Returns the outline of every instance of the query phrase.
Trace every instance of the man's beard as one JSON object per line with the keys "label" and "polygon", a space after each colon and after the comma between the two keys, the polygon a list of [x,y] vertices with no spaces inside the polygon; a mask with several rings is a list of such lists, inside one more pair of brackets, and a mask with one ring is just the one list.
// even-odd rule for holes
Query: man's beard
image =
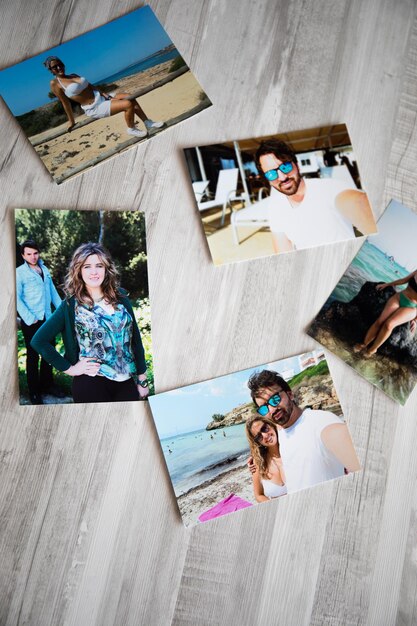
{"label": "man's beard", "polygon": [[[275,189],[276,189],[281,193],[285,195],[290,196],[296,194],[301,182],[301,177],[299,173],[295,176],[288,177],[285,181],[280,181]],[[292,183],[291,186],[285,186],[285,183],[289,181]]]}
{"label": "man's beard", "polygon": [[294,405],[291,400],[291,405],[287,408],[282,407],[281,409],[279,406],[272,416],[272,420],[278,425],[283,427],[287,424],[291,417]]}

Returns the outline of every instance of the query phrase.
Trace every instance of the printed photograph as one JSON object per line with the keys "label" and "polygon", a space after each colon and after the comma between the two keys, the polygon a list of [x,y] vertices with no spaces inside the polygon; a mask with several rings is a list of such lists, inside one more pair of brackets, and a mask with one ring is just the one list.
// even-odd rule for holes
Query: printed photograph
{"label": "printed photograph", "polygon": [[346,125],[335,125],[185,149],[185,156],[197,205],[213,261],[216,265],[294,251],[351,239],[377,232],[377,228],[367,195],[363,189],[356,158]]}
{"label": "printed photograph", "polygon": [[308,330],[308,334],[355,369],[359,374],[403,406],[417,383],[417,338],[416,334],[417,314],[417,214],[393,199],[378,222],[378,234],[367,239],[340,280]]}
{"label": "printed photograph", "polygon": [[187,526],[205,522],[248,507],[303,490],[358,470],[360,466],[324,354],[319,350],[288,358],[153,396],[149,402],[183,522]]}
{"label": "printed photograph", "polygon": [[154,392],[150,310],[147,269],[146,236],[144,214],[138,211],[83,211],[15,209],[16,244],[16,289],[19,404],[38,404],[114,402],[144,400]]}
{"label": "printed photograph", "polygon": [[186,119],[212,105],[210,101],[149,6],[145,6],[98,28],[13,66],[0,71],[0,94],[54,180],[60,183]]}

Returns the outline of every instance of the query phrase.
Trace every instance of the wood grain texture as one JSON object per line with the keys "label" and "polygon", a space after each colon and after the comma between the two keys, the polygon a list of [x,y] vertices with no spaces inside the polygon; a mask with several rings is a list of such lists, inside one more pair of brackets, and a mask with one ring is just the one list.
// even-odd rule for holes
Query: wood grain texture
{"label": "wood grain texture", "polygon": [[[141,404],[24,407],[17,404],[13,208],[140,209],[146,213],[156,389],[163,391],[311,349],[316,343],[303,332],[360,246],[360,241],[215,268],[210,257],[188,179],[181,148],[330,123],[347,122],[363,180],[378,217],[392,196],[416,210],[417,178],[417,7],[414,0],[315,0],[155,0],[150,4],[215,105],[192,119],[58,187],[54,184],[2,101],[0,105],[2,136],[0,157],[1,285],[0,331],[2,375],[0,383],[0,625],[237,625],[409,625],[417,623],[417,577],[416,542],[417,506],[416,393],[402,409],[330,354],[329,363],[364,470],[358,474],[187,531],[182,525],[149,409]],[[1,67],[9,66],[138,7],[134,2],[72,0],[68,2],[4,1],[0,26]]]}

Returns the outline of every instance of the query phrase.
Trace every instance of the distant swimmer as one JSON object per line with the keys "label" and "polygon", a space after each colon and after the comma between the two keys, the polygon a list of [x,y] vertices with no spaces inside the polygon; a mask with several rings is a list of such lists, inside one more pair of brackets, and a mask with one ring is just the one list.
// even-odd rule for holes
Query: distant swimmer
{"label": "distant swimmer", "polygon": [[226,433],[227,432],[223,431],[223,436],[226,437]]}

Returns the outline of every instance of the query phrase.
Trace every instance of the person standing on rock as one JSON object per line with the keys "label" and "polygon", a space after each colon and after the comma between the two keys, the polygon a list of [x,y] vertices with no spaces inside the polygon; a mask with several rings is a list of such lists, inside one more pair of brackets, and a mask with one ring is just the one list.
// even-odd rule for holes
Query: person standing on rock
{"label": "person standing on rock", "polygon": [[[278,427],[279,448],[286,479],[287,493],[292,493],[344,475],[346,471],[351,472],[359,470],[360,466],[347,426],[340,417],[328,411],[303,409],[296,404],[291,390],[288,384],[277,372],[270,370],[263,370],[252,375],[247,383],[258,414],[262,417],[269,417]],[[256,470],[254,463],[249,463],[249,468],[252,473]]]}
{"label": "person standing on rock", "polygon": [[417,270],[405,277],[391,282],[378,284],[375,289],[380,290],[399,285],[407,284],[407,287],[402,291],[396,293],[388,299],[380,315],[368,330],[362,343],[357,344],[353,347],[355,352],[363,352],[364,358],[369,358],[375,355],[378,349],[391,335],[395,327],[396,327],[411,321],[411,332],[415,331],[417,312]]}

